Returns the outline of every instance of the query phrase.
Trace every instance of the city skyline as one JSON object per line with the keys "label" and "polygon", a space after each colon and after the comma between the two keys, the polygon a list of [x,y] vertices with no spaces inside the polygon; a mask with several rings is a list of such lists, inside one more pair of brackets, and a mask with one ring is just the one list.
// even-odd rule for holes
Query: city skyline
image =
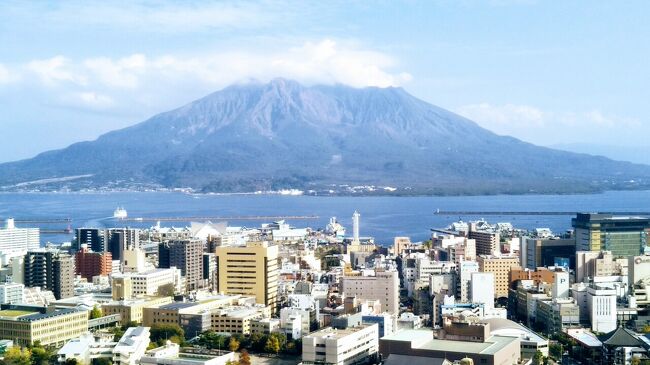
{"label": "city skyline", "polygon": [[545,3],[534,1],[438,2],[424,3],[331,3],[326,6],[282,2],[208,3],[34,3],[7,2],[0,5],[0,103],[4,111],[1,162],[22,159],[53,148],[61,148],[78,141],[94,139],[102,133],[131,125],[237,82],[253,79],[264,81],[278,77],[292,78],[307,84],[342,83],[354,86],[400,86],[423,100],[464,115],[496,133],[510,135],[536,144],[586,150],[624,159],[643,154],[646,126],[642,101],[648,96],[645,86],[648,74],[642,62],[648,51],[639,46],[649,30],[643,19],[645,4],[640,1],[614,5],[603,3]]}

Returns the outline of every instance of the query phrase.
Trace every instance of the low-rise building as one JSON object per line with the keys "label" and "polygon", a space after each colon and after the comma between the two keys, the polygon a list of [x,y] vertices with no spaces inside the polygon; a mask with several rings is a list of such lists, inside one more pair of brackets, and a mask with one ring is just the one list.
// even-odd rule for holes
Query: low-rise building
{"label": "low-rise building", "polygon": [[262,319],[251,321],[251,334],[258,334],[267,335],[271,333],[280,332],[280,320],[276,318],[262,318]]}
{"label": "low-rise building", "polygon": [[112,350],[112,361],[114,365],[132,365],[139,364],[139,360],[145,353],[150,342],[150,332],[148,327],[129,327],[119,341]]}
{"label": "low-rise building", "polygon": [[271,308],[261,305],[255,305],[253,306],[235,306],[214,310],[211,314],[211,330],[217,332],[222,332],[234,334],[251,335],[252,322],[265,318],[271,318]]}
{"label": "low-rise building", "polygon": [[580,325],[580,308],[571,297],[566,299],[536,300],[537,305],[536,312],[536,323],[547,333],[557,333],[567,328],[576,327]]}
{"label": "low-rise building", "polygon": [[23,346],[30,346],[37,342],[45,346],[61,344],[70,339],[75,338],[86,332],[88,328],[88,311],[73,309],[57,309],[53,307],[41,307],[21,305],[0,305],[0,338],[13,340],[17,344]]}
{"label": "low-rise building", "polygon": [[378,327],[376,323],[371,325],[362,325],[358,327],[352,327],[341,330],[328,327],[303,337],[303,347],[302,360],[304,365],[321,364],[328,364],[339,365],[372,363],[376,357],[378,349]]}
{"label": "low-rise building", "polygon": [[130,322],[142,323],[143,317],[143,308],[155,308],[172,302],[172,297],[147,297],[145,298],[132,299],[126,300],[112,301],[102,305],[102,310],[105,315],[117,314],[121,314],[121,324],[126,324]]}
{"label": "low-rise building", "polygon": [[224,365],[236,362],[236,357],[234,352],[227,351],[207,350],[184,348],[181,349],[179,345],[168,341],[164,346],[156,348],[149,351],[141,358],[139,364],[146,365]]}

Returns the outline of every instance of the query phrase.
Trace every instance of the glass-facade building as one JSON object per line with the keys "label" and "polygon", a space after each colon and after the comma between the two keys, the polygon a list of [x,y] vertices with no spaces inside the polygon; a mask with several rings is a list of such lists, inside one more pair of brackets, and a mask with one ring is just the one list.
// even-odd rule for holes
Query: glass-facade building
{"label": "glass-facade building", "polygon": [[572,219],[572,224],[575,230],[576,244],[576,249],[580,251],[611,251],[615,257],[624,256],[624,257],[642,254],[649,250],[647,237],[650,232],[650,218],[646,217],[615,216],[610,214],[581,214]]}

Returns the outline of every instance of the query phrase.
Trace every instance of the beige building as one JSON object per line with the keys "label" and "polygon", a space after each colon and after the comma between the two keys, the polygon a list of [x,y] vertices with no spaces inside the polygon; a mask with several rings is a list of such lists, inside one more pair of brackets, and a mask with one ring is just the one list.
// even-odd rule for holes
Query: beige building
{"label": "beige building", "polygon": [[278,264],[278,246],[265,242],[249,242],[244,246],[218,246],[215,251],[217,259],[218,275],[217,291],[225,294],[236,295],[255,296],[257,303],[275,308],[277,299],[279,273]]}
{"label": "beige building", "polygon": [[54,345],[62,345],[68,340],[75,338],[88,331],[88,311],[73,309],[57,309],[49,307],[2,305],[0,311],[0,338],[13,340],[17,344],[23,346],[29,346],[39,341],[43,346]]}
{"label": "beige building", "polygon": [[494,294],[496,298],[503,297],[508,297],[509,281],[511,268],[519,268],[519,256],[504,255],[500,256],[484,255],[480,255],[477,259],[479,266],[479,272],[494,273]]}
{"label": "beige building", "polygon": [[499,233],[480,231],[470,230],[468,238],[475,240],[475,251],[477,255],[493,255],[501,253],[500,246],[500,235]]}
{"label": "beige building", "polygon": [[211,313],[211,330],[217,332],[224,332],[234,334],[250,335],[254,323],[259,320],[271,317],[271,307],[260,305],[259,304],[254,306],[232,307],[216,310]]}
{"label": "beige building", "polygon": [[398,314],[399,310],[399,291],[400,283],[397,271],[382,271],[376,270],[374,276],[368,276],[352,275],[346,274],[341,281],[341,291],[348,297],[355,297],[362,300],[380,300],[382,309],[392,314]]}
{"label": "beige building", "polygon": [[142,272],[132,272],[113,276],[112,291],[114,300],[120,300],[143,296],[150,296],[163,295],[159,291],[160,287],[172,286],[174,292],[183,292],[181,273],[179,269],[173,267],[171,268],[160,268]]}
{"label": "beige building", "polygon": [[126,324],[131,321],[138,323],[142,323],[143,317],[143,309],[150,307],[158,307],[172,302],[172,297],[150,297],[146,298],[132,299],[125,300],[113,301],[102,305],[102,311],[104,315],[121,314],[121,324]]}

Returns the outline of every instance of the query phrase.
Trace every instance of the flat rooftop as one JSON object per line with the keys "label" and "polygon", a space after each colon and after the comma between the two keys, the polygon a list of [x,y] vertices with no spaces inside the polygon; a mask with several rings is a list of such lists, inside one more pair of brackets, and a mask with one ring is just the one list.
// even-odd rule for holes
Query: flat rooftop
{"label": "flat rooftop", "polygon": [[469,354],[476,354],[493,355],[495,354],[514,341],[520,340],[514,337],[494,336],[487,338],[485,342],[474,342],[436,339],[432,338],[433,334],[431,330],[405,330],[384,337],[379,341],[399,341],[410,342],[413,348],[431,351],[460,353]]}
{"label": "flat rooftop", "polygon": [[369,325],[363,325],[355,327],[351,327],[344,329],[337,329],[330,327],[314,332],[308,335],[308,337],[325,338],[339,339],[374,325],[373,323]]}
{"label": "flat rooftop", "polygon": [[18,310],[6,309],[8,310],[0,310],[0,317],[11,318],[16,318],[21,317],[27,315],[38,313],[40,313],[36,311]]}

